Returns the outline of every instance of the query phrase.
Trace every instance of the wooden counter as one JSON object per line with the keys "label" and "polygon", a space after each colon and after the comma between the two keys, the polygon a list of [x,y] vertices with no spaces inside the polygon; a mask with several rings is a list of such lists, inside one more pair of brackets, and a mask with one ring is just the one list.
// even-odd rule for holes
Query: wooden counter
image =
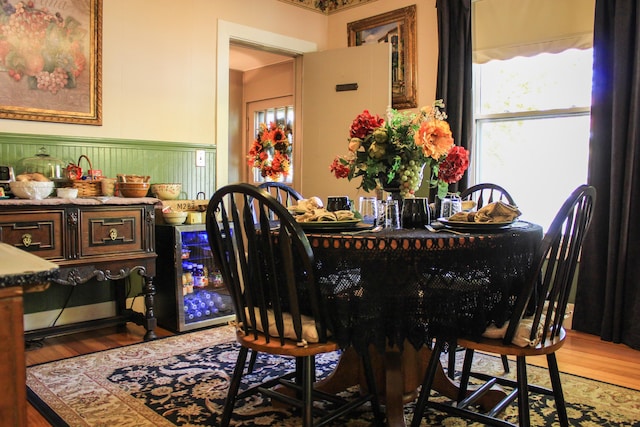
{"label": "wooden counter", "polygon": [[[155,216],[154,205],[160,201],[154,198],[97,197],[93,198],[63,199],[51,198],[40,200],[6,199],[0,201],[0,241],[54,263],[60,267],[59,276],[52,281],[60,285],[75,286],[87,283],[93,278],[99,281],[114,280],[120,285],[116,287],[116,313],[114,317],[29,331],[24,336],[29,339],[93,328],[125,323],[131,321],[144,326],[147,331],[145,341],[156,338],[155,331],[154,299],[155,291],[152,278],[155,274]],[[124,279],[133,274],[139,274],[143,279],[143,291],[145,306],[144,314],[127,309]]]}
{"label": "wooden counter", "polygon": [[0,243],[0,344],[0,388],[3,392],[3,397],[0,401],[0,418],[2,425],[13,426],[26,426],[26,374],[23,335],[23,293],[25,289],[46,285],[51,278],[55,276],[58,270],[58,266],[50,262],[6,244]]}

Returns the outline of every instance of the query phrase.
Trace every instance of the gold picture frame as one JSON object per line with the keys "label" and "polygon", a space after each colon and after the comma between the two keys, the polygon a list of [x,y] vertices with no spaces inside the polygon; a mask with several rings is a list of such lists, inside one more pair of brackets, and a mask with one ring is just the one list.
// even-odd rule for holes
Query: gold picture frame
{"label": "gold picture frame", "polygon": [[416,50],[416,4],[404,8],[388,12],[358,21],[347,23],[348,46],[358,46],[368,43],[378,43],[387,42],[392,44],[392,107],[398,109],[417,108],[416,93],[416,64],[415,60]]}
{"label": "gold picture frame", "polygon": [[41,1],[25,2],[9,0],[0,12],[0,24],[11,24],[23,29],[19,32],[2,32],[10,26],[0,25],[0,49],[5,55],[0,57],[0,118],[77,124],[102,125],[102,100],[101,96],[102,64],[102,0],[75,0],[68,2],[48,2],[45,8]]}

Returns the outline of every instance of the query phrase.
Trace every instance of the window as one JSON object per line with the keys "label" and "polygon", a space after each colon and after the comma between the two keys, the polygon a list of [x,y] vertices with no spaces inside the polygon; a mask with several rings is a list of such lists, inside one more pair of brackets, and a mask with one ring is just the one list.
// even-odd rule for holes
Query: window
{"label": "window", "polygon": [[586,182],[589,144],[592,61],[592,49],[584,50],[571,49],[558,54],[543,53],[533,57],[517,57],[502,61],[494,61],[474,66],[476,138],[471,179],[474,182],[492,182],[504,186],[514,198],[523,214],[522,218],[542,225],[546,229],[564,201],[577,186]]}
{"label": "window", "polygon": [[[286,129],[294,129],[294,118],[293,97],[283,97],[272,99],[265,101],[253,102],[248,104],[248,115],[250,122],[248,125],[247,140],[248,146],[250,146],[257,134],[261,123],[268,124],[272,122],[282,126]],[[250,181],[255,184],[266,181],[261,175],[259,169],[251,168],[248,175]],[[283,182],[292,183],[294,174],[294,157],[292,152],[291,159],[291,165],[290,172],[286,178],[283,178]],[[293,134],[289,132],[288,137],[293,151],[294,145]]]}

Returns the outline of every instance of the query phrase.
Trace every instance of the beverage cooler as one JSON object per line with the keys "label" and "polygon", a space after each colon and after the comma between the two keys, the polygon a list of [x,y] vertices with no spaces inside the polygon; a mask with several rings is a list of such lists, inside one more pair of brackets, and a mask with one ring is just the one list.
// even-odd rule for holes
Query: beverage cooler
{"label": "beverage cooler", "polygon": [[157,254],[155,284],[156,290],[155,305],[156,317],[160,326],[175,332],[182,332],[224,323],[235,318],[231,299],[224,285],[219,269],[216,267],[204,224],[171,226],[158,223],[155,228],[156,234],[156,250]]}

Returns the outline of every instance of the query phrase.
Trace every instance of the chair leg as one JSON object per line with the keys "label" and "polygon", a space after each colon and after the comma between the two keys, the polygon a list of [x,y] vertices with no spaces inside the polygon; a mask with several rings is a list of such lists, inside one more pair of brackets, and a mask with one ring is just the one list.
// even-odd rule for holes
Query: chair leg
{"label": "chair leg", "polygon": [[455,368],[456,356],[457,348],[451,348],[451,346],[450,346],[448,354],[448,364],[447,375],[450,379],[454,379],[455,375]]}
{"label": "chair leg", "polygon": [[557,360],[554,353],[552,353],[547,355],[548,367],[554,395],[557,412],[561,427],[568,427],[569,425],[565,402],[558,368]]}
{"label": "chair leg", "polygon": [[509,361],[506,355],[502,355],[501,357],[504,370],[505,373],[510,373]]}
{"label": "chair leg", "polygon": [[235,405],[235,401],[240,384],[248,352],[248,348],[244,347],[240,347],[240,348],[236,364],[225,402],[220,424],[221,427],[229,427],[231,416]]}
{"label": "chair leg", "polygon": [[519,425],[521,427],[530,427],[529,401],[528,398],[528,384],[526,366],[526,358],[523,356],[517,356],[517,365],[518,401]]}
{"label": "chair leg", "polygon": [[436,340],[435,346],[432,350],[432,354],[428,365],[422,385],[421,391],[415,406],[411,427],[419,427],[430,395],[432,385],[435,378],[436,370],[440,362],[440,356],[444,348],[444,343],[440,340]]}
{"label": "chair leg", "polygon": [[249,362],[249,364],[247,368],[247,373],[252,373],[257,359],[258,351],[254,350],[252,350]]}
{"label": "chair leg", "polygon": [[315,363],[313,363],[314,356],[301,357],[302,361],[302,397],[303,401],[302,414],[302,421],[303,427],[313,427],[313,415],[312,411],[313,405],[313,397],[312,393],[313,385],[314,369]]}
{"label": "chair leg", "polygon": [[474,349],[466,349],[462,369],[462,373],[459,384],[459,389],[458,393],[457,402],[463,401],[466,397],[469,381],[473,359],[474,353]]}

